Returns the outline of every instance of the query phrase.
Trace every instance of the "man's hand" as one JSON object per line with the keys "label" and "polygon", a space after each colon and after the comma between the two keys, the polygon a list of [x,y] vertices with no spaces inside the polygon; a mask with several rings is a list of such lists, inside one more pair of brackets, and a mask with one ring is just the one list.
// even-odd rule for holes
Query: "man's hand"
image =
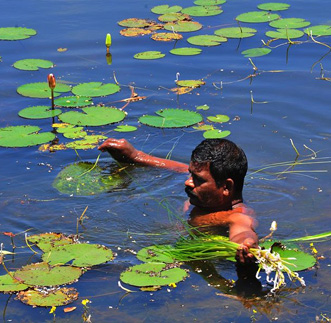
{"label": "man's hand", "polygon": [[240,245],[237,250],[236,257],[236,259],[239,263],[246,264],[254,263],[255,262],[255,258],[249,251],[250,248],[257,248],[257,244],[254,239],[250,238],[246,238]]}
{"label": "man's hand", "polygon": [[136,157],[138,153],[138,152],[127,140],[123,139],[119,139],[109,138],[101,144],[101,145],[97,148],[103,152],[106,151],[110,153],[112,157],[118,161],[123,162],[133,162]]}

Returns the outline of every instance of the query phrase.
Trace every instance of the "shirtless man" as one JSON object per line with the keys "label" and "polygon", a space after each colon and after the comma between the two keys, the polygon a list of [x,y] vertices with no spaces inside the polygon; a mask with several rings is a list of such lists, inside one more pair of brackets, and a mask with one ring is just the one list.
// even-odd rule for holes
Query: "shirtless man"
{"label": "shirtless man", "polygon": [[170,169],[179,172],[189,172],[190,176],[185,183],[185,190],[189,198],[189,201],[194,207],[190,215],[189,224],[196,227],[222,228],[228,230],[230,240],[240,244],[237,254],[237,262],[244,264],[254,262],[254,258],[249,252],[249,247],[258,247],[258,237],[254,230],[255,224],[251,211],[243,204],[242,191],[247,168],[247,160],[243,150],[227,139],[207,139],[201,142],[193,151],[189,165],[182,163],[149,155],[136,149],[126,140],[108,138],[98,149],[102,151],[108,151],[114,159],[120,162],[135,163],[143,165]]}

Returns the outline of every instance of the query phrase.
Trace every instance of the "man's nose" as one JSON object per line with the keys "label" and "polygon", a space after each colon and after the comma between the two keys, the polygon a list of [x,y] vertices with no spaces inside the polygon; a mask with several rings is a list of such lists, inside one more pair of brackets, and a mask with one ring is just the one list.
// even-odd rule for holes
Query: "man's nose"
{"label": "man's nose", "polygon": [[190,187],[192,187],[193,189],[194,185],[192,177],[191,177],[185,181],[185,186]]}

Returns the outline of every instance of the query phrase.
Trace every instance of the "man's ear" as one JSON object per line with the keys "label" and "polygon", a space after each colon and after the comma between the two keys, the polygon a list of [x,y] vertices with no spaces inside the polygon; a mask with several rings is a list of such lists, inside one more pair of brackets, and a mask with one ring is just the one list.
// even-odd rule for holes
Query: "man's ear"
{"label": "man's ear", "polygon": [[227,178],[229,179],[226,179],[223,185],[223,194],[226,196],[230,196],[234,194],[234,182],[231,178]]}

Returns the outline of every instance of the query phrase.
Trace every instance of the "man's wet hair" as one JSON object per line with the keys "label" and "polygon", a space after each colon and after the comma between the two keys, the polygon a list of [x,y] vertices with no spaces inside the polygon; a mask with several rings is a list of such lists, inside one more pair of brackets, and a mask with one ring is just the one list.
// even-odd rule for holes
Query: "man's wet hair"
{"label": "man's wet hair", "polygon": [[236,193],[241,193],[243,188],[244,180],[247,171],[248,165],[246,156],[244,152],[241,148],[231,141],[226,139],[206,139],[199,144],[193,151],[191,157],[191,162],[201,164],[209,163],[210,167],[210,172],[215,181],[217,186],[220,187],[224,180],[231,178],[234,182],[234,186]]}

